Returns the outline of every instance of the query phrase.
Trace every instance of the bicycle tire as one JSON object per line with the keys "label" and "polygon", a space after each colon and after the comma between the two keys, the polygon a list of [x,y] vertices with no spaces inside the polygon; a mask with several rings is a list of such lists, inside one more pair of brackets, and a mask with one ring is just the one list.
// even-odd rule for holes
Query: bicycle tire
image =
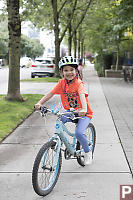
{"label": "bicycle tire", "polygon": [[[62,157],[61,150],[60,150],[58,162],[54,171],[52,170],[54,157],[56,153],[57,141],[54,147],[53,146],[53,142],[55,141],[49,141],[42,146],[35,159],[32,172],[32,184],[35,192],[40,196],[45,196],[49,194],[53,189],[59,177],[62,163]],[[41,163],[41,167],[40,169],[40,165]]]}
{"label": "bicycle tire", "polygon": [[[92,154],[93,155],[95,149],[96,139],[96,131],[94,126],[91,122],[88,126],[88,127],[85,132],[85,134],[88,140],[89,148],[91,148]],[[79,165],[84,166],[85,166],[84,163],[84,156],[82,156],[82,153],[78,158],[77,156],[77,161]],[[82,148],[79,142],[80,141],[77,141],[76,150],[80,150]]]}

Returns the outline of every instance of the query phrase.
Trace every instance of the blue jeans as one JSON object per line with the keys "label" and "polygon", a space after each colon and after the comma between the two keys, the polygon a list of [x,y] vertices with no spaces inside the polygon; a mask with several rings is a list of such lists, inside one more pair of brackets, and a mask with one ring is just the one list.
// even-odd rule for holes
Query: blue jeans
{"label": "blue jeans", "polygon": [[[78,122],[76,126],[75,133],[77,139],[80,143],[81,144],[83,149],[84,149],[85,153],[89,152],[89,147],[87,139],[85,135],[84,134],[84,133],[87,128],[89,124],[91,119],[85,116],[85,117],[80,118],[79,117]],[[62,121],[65,125],[66,122],[70,122],[72,121],[64,116],[62,116]]]}

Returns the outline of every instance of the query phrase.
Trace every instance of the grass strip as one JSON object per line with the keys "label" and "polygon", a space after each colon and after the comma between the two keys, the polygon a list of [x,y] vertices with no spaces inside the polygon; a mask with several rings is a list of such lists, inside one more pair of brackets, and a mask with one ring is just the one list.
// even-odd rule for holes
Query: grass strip
{"label": "grass strip", "polygon": [[42,98],[43,95],[39,94],[26,94],[22,95],[24,99],[24,102],[12,101],[5,101],[5,95],[0,95],[0,141],[2,140],[17,127],[18,123],[19,124],[28,116],[33,112],[33,108],[35,103]]}
{"label": "grass strip", "polygon": [[21,82],[59,82],[57,81],[61,78],[53,77],[41,77],[43,78],[39,78],[25,79],[21,80]]}

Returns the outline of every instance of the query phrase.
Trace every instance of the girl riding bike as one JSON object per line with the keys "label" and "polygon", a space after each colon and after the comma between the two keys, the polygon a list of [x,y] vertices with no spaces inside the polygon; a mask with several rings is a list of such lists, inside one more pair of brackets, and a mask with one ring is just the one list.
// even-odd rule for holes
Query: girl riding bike
{"label": "girl riding bike", "polygon": [[[89,148],[88,142],[86,137],[84,133],[88,126],[92,117],[93,112],[92,112],[88,98],[88,94],[85,91],[84,85],[82,81],[77,77],[78,69],[78,61],[77,59],[72,57],[73,56],[66,56],[68,57],[63,57],[59,62],[59,67],[61,74],[63,77],[62,79],[58,81],[57,85],[47,94],[36,104],[35,105],[35,110],[39,110],[42,105],[51,98],[52,98],[53,95],[58,94],[61,96],[61,100],[64,108],[67,112],[68,111],[72,108],[76,109],[78,113],[78,115],[83,118],[79,119],[75,130],[75,134],[77,139],[80,143],[85,152],[84,161],[84,165],[88,165],[92,163],[92,152]],[[63,123],[70,122],[71,120],[64,116],[62,118]]]}

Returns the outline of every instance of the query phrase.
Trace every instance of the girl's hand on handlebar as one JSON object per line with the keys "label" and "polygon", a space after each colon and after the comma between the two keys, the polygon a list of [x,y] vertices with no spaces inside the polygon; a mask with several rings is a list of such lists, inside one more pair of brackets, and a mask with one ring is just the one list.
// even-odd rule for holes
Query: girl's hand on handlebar
{"label": "girl's hand on handlebar", "polygon": [[78,113],[79,117],[84,117],[86,114],[86,110],[85,109],[82,109],[78,110]]}
{"label": "girl's hand on handlebar", "polygon": [[40,110],[40,108],[42,105],[38,103],[34,105],[35,110]]}

